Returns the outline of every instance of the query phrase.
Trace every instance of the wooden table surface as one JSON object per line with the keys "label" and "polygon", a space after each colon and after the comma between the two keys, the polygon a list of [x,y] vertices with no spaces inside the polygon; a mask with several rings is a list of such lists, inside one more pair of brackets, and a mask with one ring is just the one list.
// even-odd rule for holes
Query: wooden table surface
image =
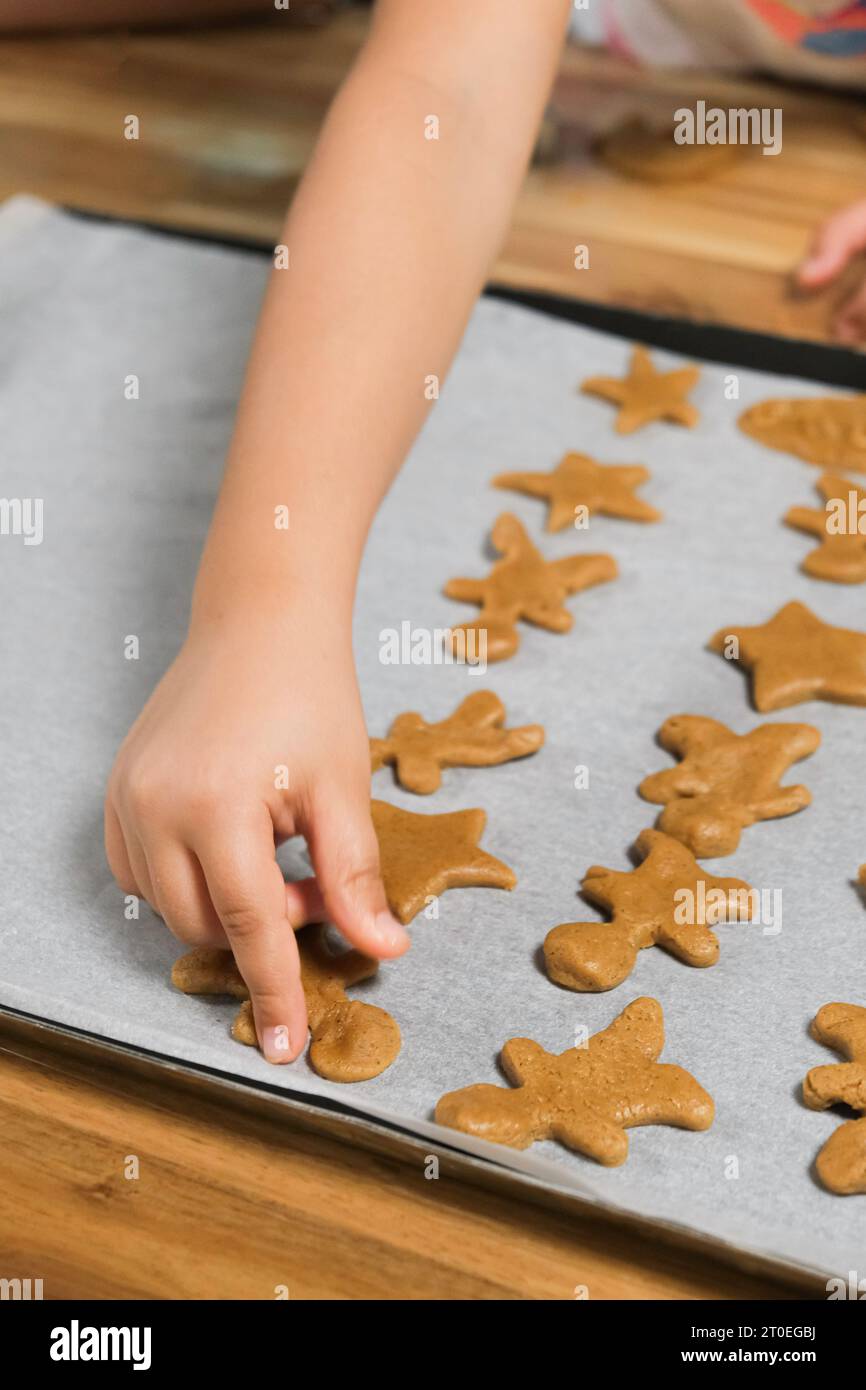
{"label": "wooden table surface", "polygon": [[[551,106],[559,129],[558,156],[530,171],[494,276],[499,282],[593,301],[809,339],[826,340],[834,307],[866,268],[862,261],[831,289],[808,297],[793,292],[790,276],[821,219],[858,196],[866,196],[866,120],[862,100],[815,91],[694,73],[644,73],[618,59],[568,46]],[[210,30],[0,40],[0,197],[24,190],[70,205],[173,227],[274,244],[293,188],[310,151],[327,104],[364,38],[366,11],[348,10],[322,29],[288,27],[277,14],[270,21]],[[754,148],[710,180],[660,186],[626,179],[606,169],[591,152],[594,136],[636,113],[662,123],[679,105],[692,105],[699,96],[711,104],[783,109],[783,153],[767,158]],[[140,140],[123,139],[123,120],[129,113],[140,117]],[[574,270],[574,246],[589,246],[590,268]]]}
{"label": "wooden table surface", "polygon": [[689,1251],[600,1220],[537,1204],[524,1191],[504,1193],[462,1174],[458,1156],[441,1155],[438,1179],[427,1179],[429,1145],[389,1138],[342,1140],[338,1118],[269,1115],[255,1096],[219,1091],[199,1078],[166,1074],[151,1064],[100,1056],[83,1045],[0,1015],[0,1277],[42,1278],[45,1298],[273,1299],[283,1287],[291,1299],[576,1299],[679,1299],[792,1297],[792,1289],[778,1279],[731,1269],[706,1252]]}
{"label": "wooden table surface", "polygon": [[[425,1181],[422,1164],[347,1144],[335,1135],[237,1109],[218,1097],[133,1073],[120,1060],[86,1059],[53,1036],[27,1036],[0,1020],[0,1277],[42,1277],[47,1297],[271,1298],[281,1284],[296,1298],[569,1298],[584,1284],[593,1298],[781,1297],[784,1285],[597,1220],[579,1218],[473,1184],[460,1173]],[[613,304],[821,340],[841,290],[802,300],[790,291],[790,273],[821,216],[866,190],[866,142],[856,126],[863,114],[852,100],[708,78],[646,77],[612,59],[569,50],[555,96],[559,156],[530,172],[495,277],[504,283]],[[72,206],[187,230],[272,244],[328,101],[361,42],[366,16],[349,11],[324,29],[289,29],[277,22],[210,31],[0,40],[0,197],[24,191]],[[602,167],[590,152],[592,136],[633,111],[661,115],[697,94],[721,104],[783,105],[786,144],[776,160],[753,151],[709,182],[665,188],[626,181]],[[573,270],[573,247],[590,246],[590,270]],[[122,138],[124,116],[140,117],[140,141]],[[123,1176],[129,1155],[139,1158],[139,1177]]]}

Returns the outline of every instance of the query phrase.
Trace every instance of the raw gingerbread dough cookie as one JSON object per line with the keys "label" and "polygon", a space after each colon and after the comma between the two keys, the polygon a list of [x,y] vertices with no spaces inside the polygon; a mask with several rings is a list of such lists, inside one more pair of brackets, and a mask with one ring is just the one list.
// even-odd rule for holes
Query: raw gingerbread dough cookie
{"label": "raw gingerbread dough cookie", "polygon": [[438,1102],[435,1113],[436,1122],[483,1139],[521,1149],[541,1140],[555,1139],[567,1147],[610,1167],[624,1163],[628,1153],[627,1128],[658,1124],[699,1131],[709,1129],[714,1117],[714,1102],[693,1076],[678,1066],[656,1062],[664,1046],[663,1013],[657,1000],[645,997],[631,1002],[608,1028],[590,1038],[588,1044],[555,1055],[527,1038],[513,1038],[503,1046],[500,1059],[505,1075],[516,1089],[480,1084],[446,1094]]}
{"label": "raw gingerbread dough cookie", "polygon": [[640,117],[631,117],[600,138],[596,145],[596,152],[604,164],[629,178],[650,183],[699,181],[721,172],[742,156],[745,147],[735,143],[715,144],[677,144],[674,139],[674,125],[658,129]]}
{"label": "raw gingerbread dough cookie", "polygon": [[491,541],[504,558],[495,563],[487,579],[456,578],[447,582],[444,591],[448,597],[482,606],[478,620],[452,628],[452,645],[457,653],[471,649],[468,634],[486,632],[486,656],[488,661],[498,661],[512,656],[520,644],[516,623],[521,619],[550,631],[566,632],[573,626],[573,618],[563,603],[568,595],[617,577],[617,566],[612,557],[605,554],[576,555],[553,561],[546,561],[530,540],[521,522],[513,514],[500,515],[493,528]]}
{"label": "raw gingerbread dough cookie", "polygon": [[742,431],[768,447],[791,453],[813,464],[832,470],[849,469],[866,472],[866,395],[847,398],[801,399],[773,399],[762,402],[746,410],[739,418],[738,424]]}
{"label": "raw gingerbread dough cookie", "polygon": [[400,714],[392,723],[386,739],[370,739],[373,772],[389,763],[395,765],[397,778],[404,788],[418,794],[431,794],[441,785],[441,768],[449,766],[483,767],[496,765],[534,753],[543,745],[545,731],[538,724],[509,729],[504,728],[505,708],[500,699],[491,691],[478,691],[467,697],[449,717],[431,725],[417,712]]}
{"label": "raw gingerbread dough cookie", "polygon": [[408,812],[391,804],[374,800],[371,805],[373,824],[379,841],[381,874],[389,907],[403,924],[410,922],[429,900],[450,888],[467,887],[493,887],[512,889],[517,878],[507,865],[481,849],[478,844],[486,824],[486,813],[479,808],[438,815],[424,815]]}
{"label": "raw gingerbread dough cookie", "polygon": [[[311,1036],[310,1062],[319,1075],[336,1082],[354,1082],[374,1078],[390,1066],[399,1052],[402,1040],[396,1020],[379,1007],[347,998],[345,989],[377,973],[378,961],[354,950],[334,955],[325,943],[323,927],[314,925],[296,932]],[[227,995],[244,1001],[231,1031],[237,1041],[256,1047],[257,1040],[248,990],[230,951],[198,947],[176,961],[172,971],[172,983],[187,994]]]}
{"label": "raw gingerbread dough cookie", "polygon": [[565,455],[552,472],[518,472],[501,474],[493,479],[494,486],[513,490],[548,501],[549,506],[545,529],[553,533],[574,524],[577,507],[584,507],[590,517],[594,513],[644,522],[652,522],[661,519],[661,513],[634,494],[636,487],[650,479],[650,472],[640,465],[604,465],[583,454],[571,452]]}
{"label": "raw gingerbread dough cookie", "polygon": [[666,806],[658,821],[659,828],[688,847],[697,858],[714,857],[735,852],[742,829],[759,821],[793,814],[811,803],[811,795],[804,786],[780,787],[780,780],[791,764],[812,754],[820,744],[820,731],[807,724],[764,724],[744,735],[737,735],[719,721],[695,715],[675,715],[664,722],[657,737],[664,748],[682,760],[677,766],[648,776],[641,782],[638,793],[648,801]]}
{"label": "raw gingerbread dough cookie", "polygon": [[585,393],[595,395],[618,406],[619,410],[614,426],[617,433],[630,433],[654,421],[663,420],[691,427],[697,424],[700,418],[698,410],[686,400],[687,394],[696,385],[700,375],[699,367],[691,366],[661,373],[653,365],[649,352],[643,346],[636,346],[633,351],[628,375],[623,379],[600,376],[587,379],[579,388]]}
{"label": "raw gingerbread dough cookie", "polygon": [[610,923],[582,922],[560,924],[549,932],[543,946],[548,977],[572,990],[598,992],[614,988],[627,978],[635,964],[638,951],[657,944],[689,966],[706,967],[716,964],[719,952],[718,939],[707,924],[752,919],[752,888],[741,879],[716,877],[702,870],[689,849],[661,831],[644,829],[635,844],[643,862],[630,872],[615,871],[597,865],[589,868],[580,886],[590,902],[612,914]]}
{"label": "raw gingerbread dough cookie", "polygon": [[833,626],[824,622],[802,603],[794,601],[784,606],[767,622],[759,626],[721,629],[711,639],[709,648],[723,655],[729,650],[732,637],[738,642],[739,655],[727,659],[737,659],[752,675],[752,693],[755,706],[760,712],[768,712],[812,699],[866,706],[866,633]]}
{"label": "raw gingerbread dough cookie", "polygon": [[[789,509],[784,518],[787,525],[818,537],[821,543],[807,555],[802,565],[803,570],[815,578],[838,583],[856,584],[866,581],[866,489],[858,487],[848,479],[825,472],[816,483],[827,505],[821,509],[796,506]],[[839,526],[840,519],[844,521],[845,530]],[[862,517],[863,530],[858,529]]]}
{"label": "raw gingerbread dough cookie", "polygon": [[[809,1030],[815,1038],[847,1058],[846,1062],[816,1067],[809,1071],[803,1085],[803,1100],[812,1110],[822,1110],[841,1103],[866,1116],[866,1008],[851,1004],[835,1002],[821,1007]],[[831,1135],[819,1153],[816,1163],[817,1172],[824,1186],[839,1194],[866,1193],[866,1118],[845,1122]]]}

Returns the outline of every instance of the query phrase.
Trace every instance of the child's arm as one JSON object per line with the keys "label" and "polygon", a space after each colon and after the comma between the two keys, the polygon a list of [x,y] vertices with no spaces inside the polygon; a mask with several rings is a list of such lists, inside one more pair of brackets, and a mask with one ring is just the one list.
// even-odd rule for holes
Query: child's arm
{"label": "child's arm", "polygon": [[[426,415],[425,377],[445,375],[479,289],[504,233],[554,73],[570,5],[564,0],[379,0],[370,38],[332,108],[283,233],[291,268],[273,271],[251,358],[226,473],[194,592],[189,637],[117,754],[106,801],[106,847],[111,868],[123,889],[145,897],[182,941],[231,946],[252,995],[258,1036],[271,1061],[290,1061],[306,1043],[306,1016],[291,922],[327,915],[357,947],[381,957],[401,954],[409,939],[387,910],[369,812],[370,760],[351,652],[351,616],[357,571],[370,520]],[[317,880],[287,888],[274,860],[274,840],[295,833],[308,839]],[[290,530],[275,528],[275,507],[289,507]],[[429,116],[439,119],[439,140],[424,138]],[[281,765],[288,769],[288,790],[278,784]]]}
{"label": "child's arm", "polygon": [[[866,199],[862,199],[838,212],[821,226],[808,256],[797,271],[799,283],[805,288],[820,288],[834,280],[856,256],[866,250]],[[833,332],[837,341],[853,346],[866,342],[866,280],[833,319]]]}

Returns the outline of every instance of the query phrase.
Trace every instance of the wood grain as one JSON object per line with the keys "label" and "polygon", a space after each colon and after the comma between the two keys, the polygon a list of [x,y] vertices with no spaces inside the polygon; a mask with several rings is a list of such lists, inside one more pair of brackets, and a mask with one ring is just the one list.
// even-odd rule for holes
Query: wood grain
{"label": "wood grain", "polygon": [[[591,1298],[781,1297],[787,1287],[766,1272],[740,1272],[709,1256],[516,1196],[503,1182],[478,1185],[444,1156],[439,1181],[424,1180],[423,1149],[404,1142],[376,1149],[346,1137],[335,1120],[274,1119],[249,1105],[135,1068],[128,1059],[83,1061],[79,1050],[51,1035],[38,1040],[5,1022],[0,1027],[0,1277],[42,1277],[47,1297],[273,1298],[275,1285],[286,1284],[293,1298],[572,1299],[576,1285],[587,1285]],[[807,300],[792,294],[789,276],[819,219],[863,190],[865,150],[859,104],[845,98],[689,76],[645,75],[610,58],[568,50],[554,98],[551,158],[530,171],[494,276],[504,284],[822,341],[844,286]],[[272,244],[331,97],[363,40],[367,15],[349,10],[323,31],[290,29],[278,20],[223,29],[0,40],[0,197],[26,191],[70,206],[180,229]],[[726,104],[784,105],[785,152],[775,161],[753,152],[709,183],[664,188],[627,181],[604,168],[591,152],[596,134],[635,110],[659,118],[697,95]],[[573,247],[590,246],[590,269],[573,270]],[[124,117],[139,115],[141,140],[123,139]],[[138,1180],[123,1177],[128,1154],[140,1160]]]}
{"label": "wood grain", "polygon": [[[866,149],[862,103],[851,97],[698,73],[644,72],[609,56],[569,46],[564,54],[548,124],[548,157],[527,179],[493,278],[510,286],[818,341],[827,340],[834,308],[866,272],[862,261],[828,291],[806,297],[793,290],[791,275],[822,218],[866,191]],[[211,29],[0,40],[0,197],[23,190],[86,210],[272,245],[332,95],[350,66],[366,31],[368,12],[349,9],[324,29],[292,28],[277,14],[268,21]],[[712,104],[780,107],[784,114],[782,154],[767,158],[755,149],[711,179],[677,186],[642,184],[609,171],[593,154],[594,137],[633,113],[661,122],[700,97]],[[130,113],[140,117],[140,140],[123,139],[123,119]],[[589,269],[573,269],[577,243],[590,249]]]}
{"label": "wood grain", "polygon": [[[681,1249],[612,1224],[537,1205],[524,1189],[519,1196],[465,1180],[457,1159],[442,1151],[438,1180],[424,1178],[429,1146],[387,1135],[350,1144],[339,1141],[340,1119],[324,1114],[270,1116],[264,1101],[244,1092],[211,1094],[213,1083],[183,1074],[172,1075],[141,1059],[93,1056],[87,1045],[2,1017],[0,1021],[0,1277],[43,1278],[46,1298],[272,1299],[282,1284],[293,1299],[574,1299],[576,1286],[586,1286],[590,1299],[630,1298],[787,1297],[792,1289],[776,1277],[727,1268],[710,1254]],[[131,1156],[139,1161],[138,1179],[123,1176]]]}
{"label": "wood grain", "polygon": [[[625,66],[619,59],[574,48],[567,50],[553,98],[560,130],[558,165],[532,172],[515,225],[507,276],[524,277],[527,265],[544,262],[548,268],[547,287],[589,300],[803,339],[827,340],[834,310],[866,274],[863,258],[832,287],[812,296],[795,290],[792,277],[818,226],[834,211],[866,193],[866,153],[862,100],[770,82],[729,78],[707,73],[646,72]],[[629,116],[638,115],[662,129],[679,106],[693,107],[699,98],[716,107],[778,108],[782,113],[782,151],[773,157],[752,146],[709,179],[662,185],[629,180],[608,169],[593,154],[594,139]],[[573,272],[560,255],[558,273],[551,273],[557,238],[565,236],[566,224],[591,251],[590,269]]]}

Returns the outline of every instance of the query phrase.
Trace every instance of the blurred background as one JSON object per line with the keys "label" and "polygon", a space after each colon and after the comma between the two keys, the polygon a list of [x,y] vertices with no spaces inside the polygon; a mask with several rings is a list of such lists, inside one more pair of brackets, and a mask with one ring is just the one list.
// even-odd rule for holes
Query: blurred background
{"label": "blurred background", "polygon": [[[814,341],[829,341],[834,313],[866,275],[862,257],[829,287],[806,295],[794,287],[791,274],[826,216],[866,193],[866,120],[862,95],[725,69],[644,67],[591,43],[592,27],[575,16],[575,33],[568,45],[533,163],[493,276],[500,284],[589,302]],[[124,12],[123,0],[0,1],[0,197],[25,191],[77,209],[223,238],[272,245],[331,98],[363,40],[370,18],[369,5],[326,0],[292,0],[288,10],[251,0],[150,0],[147,27],[104,27]],[[783,153],[767,158],[759,148],[716,147],[717,159],[670,162],[672,111],[700,100],[723,107],[755,106],[784,109]],[[85,32],[51,29],[74,15],[92,25]],[[140,139],[123,138],[124,118],[139,118]],[[575,246],[589,248],[589,266],[575,269]],[[186,17],[179,24],[166,22],[181,3]],[[14,32],[16,26],[38,22],[40,31]]]}

